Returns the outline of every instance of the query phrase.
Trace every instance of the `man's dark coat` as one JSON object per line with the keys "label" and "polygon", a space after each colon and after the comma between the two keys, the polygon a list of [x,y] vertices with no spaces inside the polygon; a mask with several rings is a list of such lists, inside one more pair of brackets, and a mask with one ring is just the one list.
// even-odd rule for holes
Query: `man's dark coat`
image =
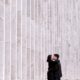
{"label": "man's dark coat", "polygon": [[50,80],[60,80],[60,79],[62,76],[61,65],[59,60],[52,61],[51,59],[51,55],[48,55],[47,59],[48,65],[48,66],[47,79]]}

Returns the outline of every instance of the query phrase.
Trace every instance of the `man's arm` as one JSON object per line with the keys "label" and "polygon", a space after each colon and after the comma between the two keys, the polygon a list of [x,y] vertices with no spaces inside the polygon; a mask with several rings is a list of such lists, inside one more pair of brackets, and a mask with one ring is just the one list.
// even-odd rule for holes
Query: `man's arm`
{"label": "man's arm", "polygon": [[62,71],[61,64],[59,65],[60,69],[59,67],[60,73],[60,77],[62,77]]}
{"label": "man's arm", "polygon": [[62,77],[62,74],[61,63],[58,63],[58,66],[59,76]]}

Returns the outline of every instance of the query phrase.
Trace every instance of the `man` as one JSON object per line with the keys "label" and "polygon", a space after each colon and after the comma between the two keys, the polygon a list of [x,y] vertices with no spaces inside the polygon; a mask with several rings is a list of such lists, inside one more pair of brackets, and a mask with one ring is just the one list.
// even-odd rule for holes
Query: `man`
{"label": "man", "polygon": [[50,80],[60,80],[61,76],[62,77],[61,64],[59,58],[59,54],[55,54],[53,55],[48,55],[47,59],[48,65],[48,66],[47,79]]}

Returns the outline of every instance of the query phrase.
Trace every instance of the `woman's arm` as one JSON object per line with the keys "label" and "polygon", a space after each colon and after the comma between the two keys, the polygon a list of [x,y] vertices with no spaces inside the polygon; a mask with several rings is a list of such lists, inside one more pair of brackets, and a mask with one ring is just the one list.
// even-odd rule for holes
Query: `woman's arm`
{"label": "woman's arm", "polygon": [[52,60],[51,59],[51,55],[48,55],[47,60],[47,62],[51,62]]}

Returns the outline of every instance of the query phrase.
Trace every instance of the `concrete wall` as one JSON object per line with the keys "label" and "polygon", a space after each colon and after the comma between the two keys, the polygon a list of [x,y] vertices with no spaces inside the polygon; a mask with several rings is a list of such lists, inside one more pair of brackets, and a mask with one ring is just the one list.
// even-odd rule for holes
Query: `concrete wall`
{"label": "concrete wall", "polygon": [[80,80],[80,56],[80,12],[80,0],[0,0],[0,80],[47,80],[47,61],[46,63],[47,55],[50,54],[55,53],[55,52],[60,54],[61,58],[60,59],[62,64],[62,68],[63,74],[62,80]]}

